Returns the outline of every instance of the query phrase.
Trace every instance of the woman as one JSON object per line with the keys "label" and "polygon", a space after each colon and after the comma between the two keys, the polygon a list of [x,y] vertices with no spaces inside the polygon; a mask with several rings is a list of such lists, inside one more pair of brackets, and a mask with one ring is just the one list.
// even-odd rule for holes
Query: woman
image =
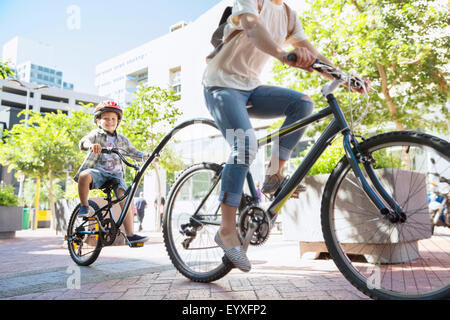
{"label": "woman", "polygon": [[[282,0],[235,0],[232,12],[224,32],[224,39],[237,30],[243,30],[226,43],[209,63],[203,76],[204,93],[207,107],[222,133],[232,147],[232,153],[223,171],[220,197],[222,214],[222,225],[216,236],[215,240],[235,266],[245,272],[250,271],[251,265],[242,248],[236,228],[236,210],[239,205],[246,175],[257,151],[257,140],[248,117],[263,118],[287,117],[283,125],[288,125],[310,114],[313,109],[313,101],[306,95],[294,90],[261,84],[258,78],[266,63],[273,57],[290,66],[312,72],[311,66],[317,58],[326,63],[333,65],[330,61],[318,52],[307,39],[302,26],[295,12],[287,7]],[[299,131],[279,140],[274,146],[271,159],[262,189],[263,193],[274,193],[283,181],[281,172],[292,151],[305,131]],[[288,53],[282,49],[287,44],[294,46],[294,52],[298,58],[296,63],[287,60]]]}

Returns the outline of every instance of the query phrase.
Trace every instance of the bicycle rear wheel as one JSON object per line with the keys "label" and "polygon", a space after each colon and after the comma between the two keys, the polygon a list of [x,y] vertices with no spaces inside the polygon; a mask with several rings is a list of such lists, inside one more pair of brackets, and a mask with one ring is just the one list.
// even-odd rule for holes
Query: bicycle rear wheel
{"label": "bicycle rear wheel", "polygon": [[[102,249],[101,232],[97,221],[93,216],[95,212],[100,209],[94,201],[89,200],[89,217],[93,218],[82,218],[78,217],[78,212],[80,209],[80,204],[76,207],[71,215],[66,236],[70,255],[73,260],[77,265],[84,266],[88,266],[95,262],[99,255]],[[90,235],[83,232],[94,231],[95,234]]]}
{"label": "bicycle rear wheel", "polygon": [[[361,150],[364,155],[373,157],[376,162],[373,166],[375,173],[385,189],[400,206],[407,216],[406,222],[391,222],[380,214],[378,209],[373,205],[359,184],[346,158],[342,159],[329,178],[323,195],[321,212],[323,235],[330,254],[339,269],[347,279],[361,291],[373,298],[384,299],[445,299],[450,297],[450,229],[441,228],[432,235],[430,215],[427,198],[429,191],[429,173],[436,170],[444,177],[450,178],[450,147],[448,142],[429,135],[413,132],[394,132],[376,136],[362,143]],[[435,158],[436,166],[431,167],[430,157]]]}
{"label": "bicycle rear wheel", "polygon": [[[175,182],[170,192],[163,218],[163,233],[166,249],[172,262],[178,271],[191,280],[199,282],[209,282],[217,280],[225,276],[233,267],[228,260],[224,259],[224,251],[214,242],[214,237],[221,224],[221,214],[219,197],[220,191],[220,174],[223,166],[211,163],[202,163],[186,169]],[[193,214],[198,210],[197,214]]]}

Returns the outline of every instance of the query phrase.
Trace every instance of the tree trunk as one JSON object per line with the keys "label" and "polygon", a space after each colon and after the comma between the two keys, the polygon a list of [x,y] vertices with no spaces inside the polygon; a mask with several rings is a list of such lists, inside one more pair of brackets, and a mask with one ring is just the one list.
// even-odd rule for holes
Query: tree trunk
{"label": "tree trunk", "polygon": [[51,220],[51,228],[55,230],[56,230],[56,226],[55,213],[54,205],[53,188],[53,172],[51,168],[50,168],[48,173],[49,179],[49,198],[50,202]]}
{"label": "tree trunk", "polygon": [[35,216],[33,230],[36,230],[37,228],[38,223],[37,219],[39,210],[39,206],[40,188],[40,179],[39,175],[36,179],[36,188],[35,205]]}
{"label": "tree trunk", "polygon": [[381,80],[382,92],[386,100],[390,114],[395,125],[397,130],[401,131],[405,130],[403,124],[399,121],[395,115],[397,108],[396,104],[395,103],[390,95],[390,92],[388,86],[387,76],[385,70],[383,66],[377,63],[376,65],[381,78]]}

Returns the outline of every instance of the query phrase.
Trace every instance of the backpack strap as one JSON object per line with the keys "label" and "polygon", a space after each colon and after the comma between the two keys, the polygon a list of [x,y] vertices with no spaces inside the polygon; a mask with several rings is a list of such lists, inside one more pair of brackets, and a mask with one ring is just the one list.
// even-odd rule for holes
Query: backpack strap
{"label": "backpack strap", "polygon": [[[224,44],[230,41],[238,34],[243,30],[234,30],[223,42]],[[262,10],[264,4],[264,0],[257,0],[258,2],[258,12],[259,14]]]}
{"label": "backpack strap", "polygon": [[294,19],[294,23],[291,29],[291,24],[292,20],[293,10],[285,3],[284,3],[287,15],[288,21],[288,31],[286,39],[288,38],[294,33],[295,29],[295,21]]}
{"label": "backpack strap", "polygon": [[258,9],[259,13],[261,12],[264,4],[264,0],[258,0]]}

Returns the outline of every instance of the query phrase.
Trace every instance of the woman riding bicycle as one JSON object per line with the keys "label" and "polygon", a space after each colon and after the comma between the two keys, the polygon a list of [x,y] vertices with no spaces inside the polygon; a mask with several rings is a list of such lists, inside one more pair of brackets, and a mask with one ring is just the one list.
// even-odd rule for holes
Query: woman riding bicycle
{"label": "woman riding bicycle", "polygon": [[[244,183],[249,167],[254,160],[257,150],[257,139],[248,117],[265,118],[286,117],[283,126],[289,125],[311,113],[313,109],[313,101],[306,95],[294,90],[273,86],[262,85],[259,79],[260,74],[271,56],[290,66],[312,72],[311,66],[317,58],[326,63],[332,65],[307,39],[300,21],[295,12],[280,0],[235,0],[231,16],[228,18],[224,33],[224,40],[234,33],[230,41],[225,40],[222,48],[209,62],[203,77],[204,93],[207,107],[225,138],[231,146],[232,153],[223,170],[220,196],[222,215],[222,225],[214,239],[235,266],[246,273],[252,268],[242,248],[236,228],[236,212],[240,202]],[[283,182],[282,169],[290,157],[292,151],[304,133],[304,129],[279,140],[274,146],[262,189],[263,193],[270,194],[275,192]],[[289,52],[282,49],[286,45],[292,45],[297,58],[296,63],[288,60]],[[244,140],[240,139],[238,132],[245,133]],[[297,190],[301,192],[304,187],[300,185]],[[239,33],[235,30],[244,30]],[[332,77],[324,75],[327,79]]]}

